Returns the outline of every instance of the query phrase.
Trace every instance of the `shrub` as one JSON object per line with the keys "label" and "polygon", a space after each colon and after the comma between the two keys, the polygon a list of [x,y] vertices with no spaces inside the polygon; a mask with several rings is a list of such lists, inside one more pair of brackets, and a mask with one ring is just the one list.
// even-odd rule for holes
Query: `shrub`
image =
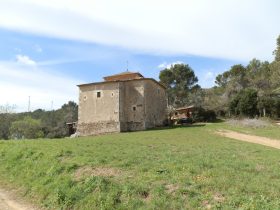
{"label": "shrub", "polygon": [[41,121],[39,120],[34,119],[30,117],[26,117],[22,120],[19,120],[12,123],[10,129],[11,137],[14,139],[30,139],[41,138],[45,135],[44,134],[42,130]]}
{"label": "shrub", "polygon": [[252,89],[246,89],[241,91],[240,91],[230,103],[230,111],[235,115],[240,115],[244,116],[253,117],[258,114],[258,107],[257,109],[258,102],[258,98],[257,91]]}
{"label": "shrub", "polygon": [[200,107],[196,108],[194,109],[196,110],[194,110],[192,115],[194,123],[195,122],[212,122],[216,120],[216,113],[212,110],[205,110],[204,108]]}

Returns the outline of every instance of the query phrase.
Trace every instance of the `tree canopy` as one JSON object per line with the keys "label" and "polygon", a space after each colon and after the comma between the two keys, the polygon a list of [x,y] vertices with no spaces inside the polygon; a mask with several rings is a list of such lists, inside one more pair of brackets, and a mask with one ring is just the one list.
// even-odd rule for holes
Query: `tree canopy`
{"label": "tree canopy", "polygon": [[160,77],[160,82],[164,84],[167,87],[168,93],[169,104],[176,106],[184,105],[188,103],[188,97],[192,91],[198,91],[196,90],[201,88],[198,84],[197,86],[198,79],[195,74],[193,70],[189,65],[185,64],[176,64],[169,67],[171,68],[166,68],[160,72],[159,79]]}
{"label": "tree canopy", "polygon": [[280,34],[277,39],[277,43],[276,41],[277,46],[275,52],[274,50],[275,60],[276,62],[280,62]]}
{"label": "tree canopy", "polygon": [[0,139],[4,139],[15,138],[19,139],[24,138],[37,138],[41,137],[54,138],[59,138],[63,137],[68,136],[68,129],[66,125],[67,122],[76,122],[78,119],[78,105],[74,102],[70,101],[66,104],[65,104],[59,109],[51,111],[47,111],[40,109],[36,110],[32,112],[18,113],[8,112],[10,113],[0,113]]}

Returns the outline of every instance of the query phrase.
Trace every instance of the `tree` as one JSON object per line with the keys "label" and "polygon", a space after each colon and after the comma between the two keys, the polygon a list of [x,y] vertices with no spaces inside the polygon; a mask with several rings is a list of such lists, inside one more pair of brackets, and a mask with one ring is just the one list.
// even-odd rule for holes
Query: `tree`
{"label": "tree", "polygon": [[228,98],[225,93],[224,88],[215,86],[215,87],[207,89],[204,89],[203,92],[204,92],[203,97],[202,107],[208,110],[213,110],[218,114],[216,115],[220,116],[224,117],[227,111],[228,105]]}
{"label": "tree", "polygon": [[247,73],[246,77],[248,78],[249,85],[258,91],[267,92],[271,87],[271,80],[270,82],[271,76],[271,72],[270,63],[266,61],[264,62],[259,61],[261,60],[254,59],[248,64],[247,69]]}
{"label": "tree", "polygon": [[190,93],[192,90],[200,88],[196,83],[198,82],[198,78],[196,77],[194,72],[190,66],[186,64],[175,64],[170,67],[165,69],[161,71],[159,76],[160,80],[160,82],[164,84],[167,88],[168,94],[169,104],[176,106],[180,106],[184,105],[188,103],[188,97]]}
{"label": "tree", "polygon": [[7,113],[14,113],[15,109],[16,109],[16,105],[4,104],[6,105],[0,105],[0,114]]}
{"label": "tree", "polygon": [[75,102],[71,101],[70,101],[66,104],[65,104],[59,109],[58,110],[49,112],[48,116],[44,122],[43,121],[44,126],[46,129],[45,134],[46,132],[46,137],[51,138],[59,138],[64,137],[68,135],[68,129],[66,125],[66,123],[72,122],[76,122],[78,119],[78,106]]}
{"label": "tree", "polygon": [[225,92],[227,93],[228,97],[231,97],[240,91],[248,86],[248,81],[246,77],[246,74],[247,70],[243,65],[239,64],[231,67],[231,69],[217,76],[216,79],[215,83],[220,87],[224,88]]}
{"label": "tree", "polygon": [[41,121],[39,120],[34,119],[30,117],[26,117],[22,120],[19,120],[12,123],[10,129],[11,137],[14,139],[30,139],[41,138],[45,135],[44,134],[42,130]]}
{"label": "tree", "polygon": [[275,51],[273,53],[275,56],[275,60],[276,62],[280,62],[280,35],[279,35],[276,42],[277,46]]}
{"label": "tree", "polygon": [[0,105],[0,139],[5,139],[6,141],[9,137],[10,136],[9,129],[10,126],[15,117],[14,113],[16,106],[14,105],[4,104],[6,105]]}
{"label": "tree", "polygon": [[257,91],[253,89],[246,89],[241,91],[233,98],[233,99],[230,103],[230,110],[234,115],[238,115],[252,117],[256,116],[258,113],[258,100]]}

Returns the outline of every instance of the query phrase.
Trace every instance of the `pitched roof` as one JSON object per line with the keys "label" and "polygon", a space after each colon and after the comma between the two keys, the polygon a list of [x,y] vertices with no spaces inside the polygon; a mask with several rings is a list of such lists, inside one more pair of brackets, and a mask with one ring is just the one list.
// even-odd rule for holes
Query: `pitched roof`
{"label": "pitched roof", "polygon": [[79,87],[87,86],[91,85],[106,84],[110,83],[125,82],[134,81],[145,80],[149,80],[157,84],[163,88],[166,89],[166,87],[161,83],[152,78],[141,78],[137,79],[124,80],[118,81],[107,81],[97,82],[84,84],[76,85]]}
{"label": "pitched roof", "polygon": [[194,105],[192,105],[190,106],[184,107],[176,108],[176,111],[185,110],[194,108]]}
{"label": "pitched roof", "polygon": [[106,77],[117,76],[122,75],[133,74],[137,74],[142,76],[143,78],[143,75],[141,73],[137,72],[136,72],[127,71],[123,72],[116,74],[108,76]]}
{"label": "pitched roof", "polygon": [[128,72],[123,72],[118,74],[107,76],[103,78],[106,81],[122,81],[136,79],[144,78],[144,76],[138,72],[132,72],[126,71]]}

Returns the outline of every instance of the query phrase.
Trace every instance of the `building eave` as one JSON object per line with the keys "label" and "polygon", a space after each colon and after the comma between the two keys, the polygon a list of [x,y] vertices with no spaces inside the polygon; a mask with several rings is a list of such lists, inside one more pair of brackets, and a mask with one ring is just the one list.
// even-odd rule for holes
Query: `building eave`
{"label": "building eave", "polygon": [[79,87],[89,86],[94,85],[107,84],[112,83],[116,83],[125,82],[134,81],[149,80],[154,82],[163,88],[163,89],[167,89],[163,84],[159,82],[152,78],[141,78],[137,79],[126,80],[114,81],[105,81],[99,82],[89,83],[76,85]]}

